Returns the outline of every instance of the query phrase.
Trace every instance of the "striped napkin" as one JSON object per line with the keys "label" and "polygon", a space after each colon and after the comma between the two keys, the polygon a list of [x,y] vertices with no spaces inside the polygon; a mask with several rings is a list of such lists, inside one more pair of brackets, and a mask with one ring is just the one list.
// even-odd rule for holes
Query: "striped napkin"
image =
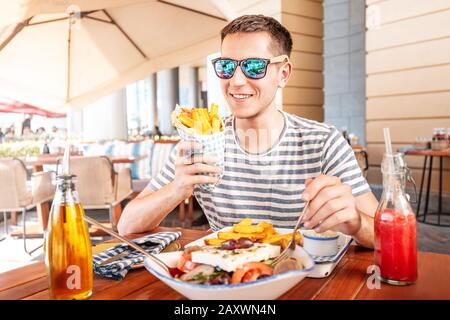
{"label": "striped napkin", "polygon": [[[127,244],[120,244],[103,252],[93,255],[93,264],[94,272],[99,276],[116,280],[122,280],[126,275],[135,265],[142,264],[145,258],[143,254],[130,248]],[[154,254],[158,254],[172,242],[176,240],[181,236],[181,232],[160,232],[132,240],[133,242],[141,247],[148,252]],[[100,266],[102,262],[124,252],[125,251],[130,251],[130,253],[122,258],[107,264]]]}

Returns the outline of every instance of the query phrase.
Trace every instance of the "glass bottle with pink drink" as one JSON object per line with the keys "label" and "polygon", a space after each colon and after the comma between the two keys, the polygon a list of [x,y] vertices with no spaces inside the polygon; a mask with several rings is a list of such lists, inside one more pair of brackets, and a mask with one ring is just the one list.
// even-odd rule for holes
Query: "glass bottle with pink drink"
{"label": "glass bottle with pink drink", "polygon": [[417,276],[416,220],[415,215],[409,202],[409,199],[405,191],[405,183],[407,175],[409,171],[401,153],[396,154],[385,154],[383,159],[381,168],[383,175],[383,192],[375,217],[375,263],[380,269],[380,280],[387,283],[395,285],[406,285],[415,283]]}

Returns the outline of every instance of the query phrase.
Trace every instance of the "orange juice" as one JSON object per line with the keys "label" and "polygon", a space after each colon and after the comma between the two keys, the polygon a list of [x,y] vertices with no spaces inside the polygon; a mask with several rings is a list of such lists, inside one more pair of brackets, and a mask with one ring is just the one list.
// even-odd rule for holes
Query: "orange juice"
{"label": "orange juice", "polygon": [[91,245],[87,225],[84,220],[84,212],[78,201],[78,197],[74,187],[73,176],[58,176],[57,189],[50,214],[45,245],[45,258],[48,274],[50,295],[52,299],[70,300],[75,299],[86,299],[92,294],[93,284],[93,267]]}

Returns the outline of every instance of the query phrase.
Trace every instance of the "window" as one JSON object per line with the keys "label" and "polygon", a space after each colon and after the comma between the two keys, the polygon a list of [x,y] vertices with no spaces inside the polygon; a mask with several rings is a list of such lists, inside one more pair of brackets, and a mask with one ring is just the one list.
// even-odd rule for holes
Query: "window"
{"label": "window", "polygon": [[127,105],[127,124],[129,133],[138,134],[149,132],[153,129],[155,124],[154,121],[155,116],[154,99],[155,94],[154,89],[153,77],[151,77],[138,81],[126,87]]}

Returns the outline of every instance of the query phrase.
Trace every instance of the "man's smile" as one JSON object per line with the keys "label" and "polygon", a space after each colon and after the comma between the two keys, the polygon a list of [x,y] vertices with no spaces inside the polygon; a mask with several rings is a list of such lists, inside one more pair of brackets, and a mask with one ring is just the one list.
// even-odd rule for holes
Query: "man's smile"
{"label": "man's smile", "polygon": [[246,94],[230,93],[230,96],[234,99],[239,102],[244,101],[252,97],[254,95],[252,94]]}

